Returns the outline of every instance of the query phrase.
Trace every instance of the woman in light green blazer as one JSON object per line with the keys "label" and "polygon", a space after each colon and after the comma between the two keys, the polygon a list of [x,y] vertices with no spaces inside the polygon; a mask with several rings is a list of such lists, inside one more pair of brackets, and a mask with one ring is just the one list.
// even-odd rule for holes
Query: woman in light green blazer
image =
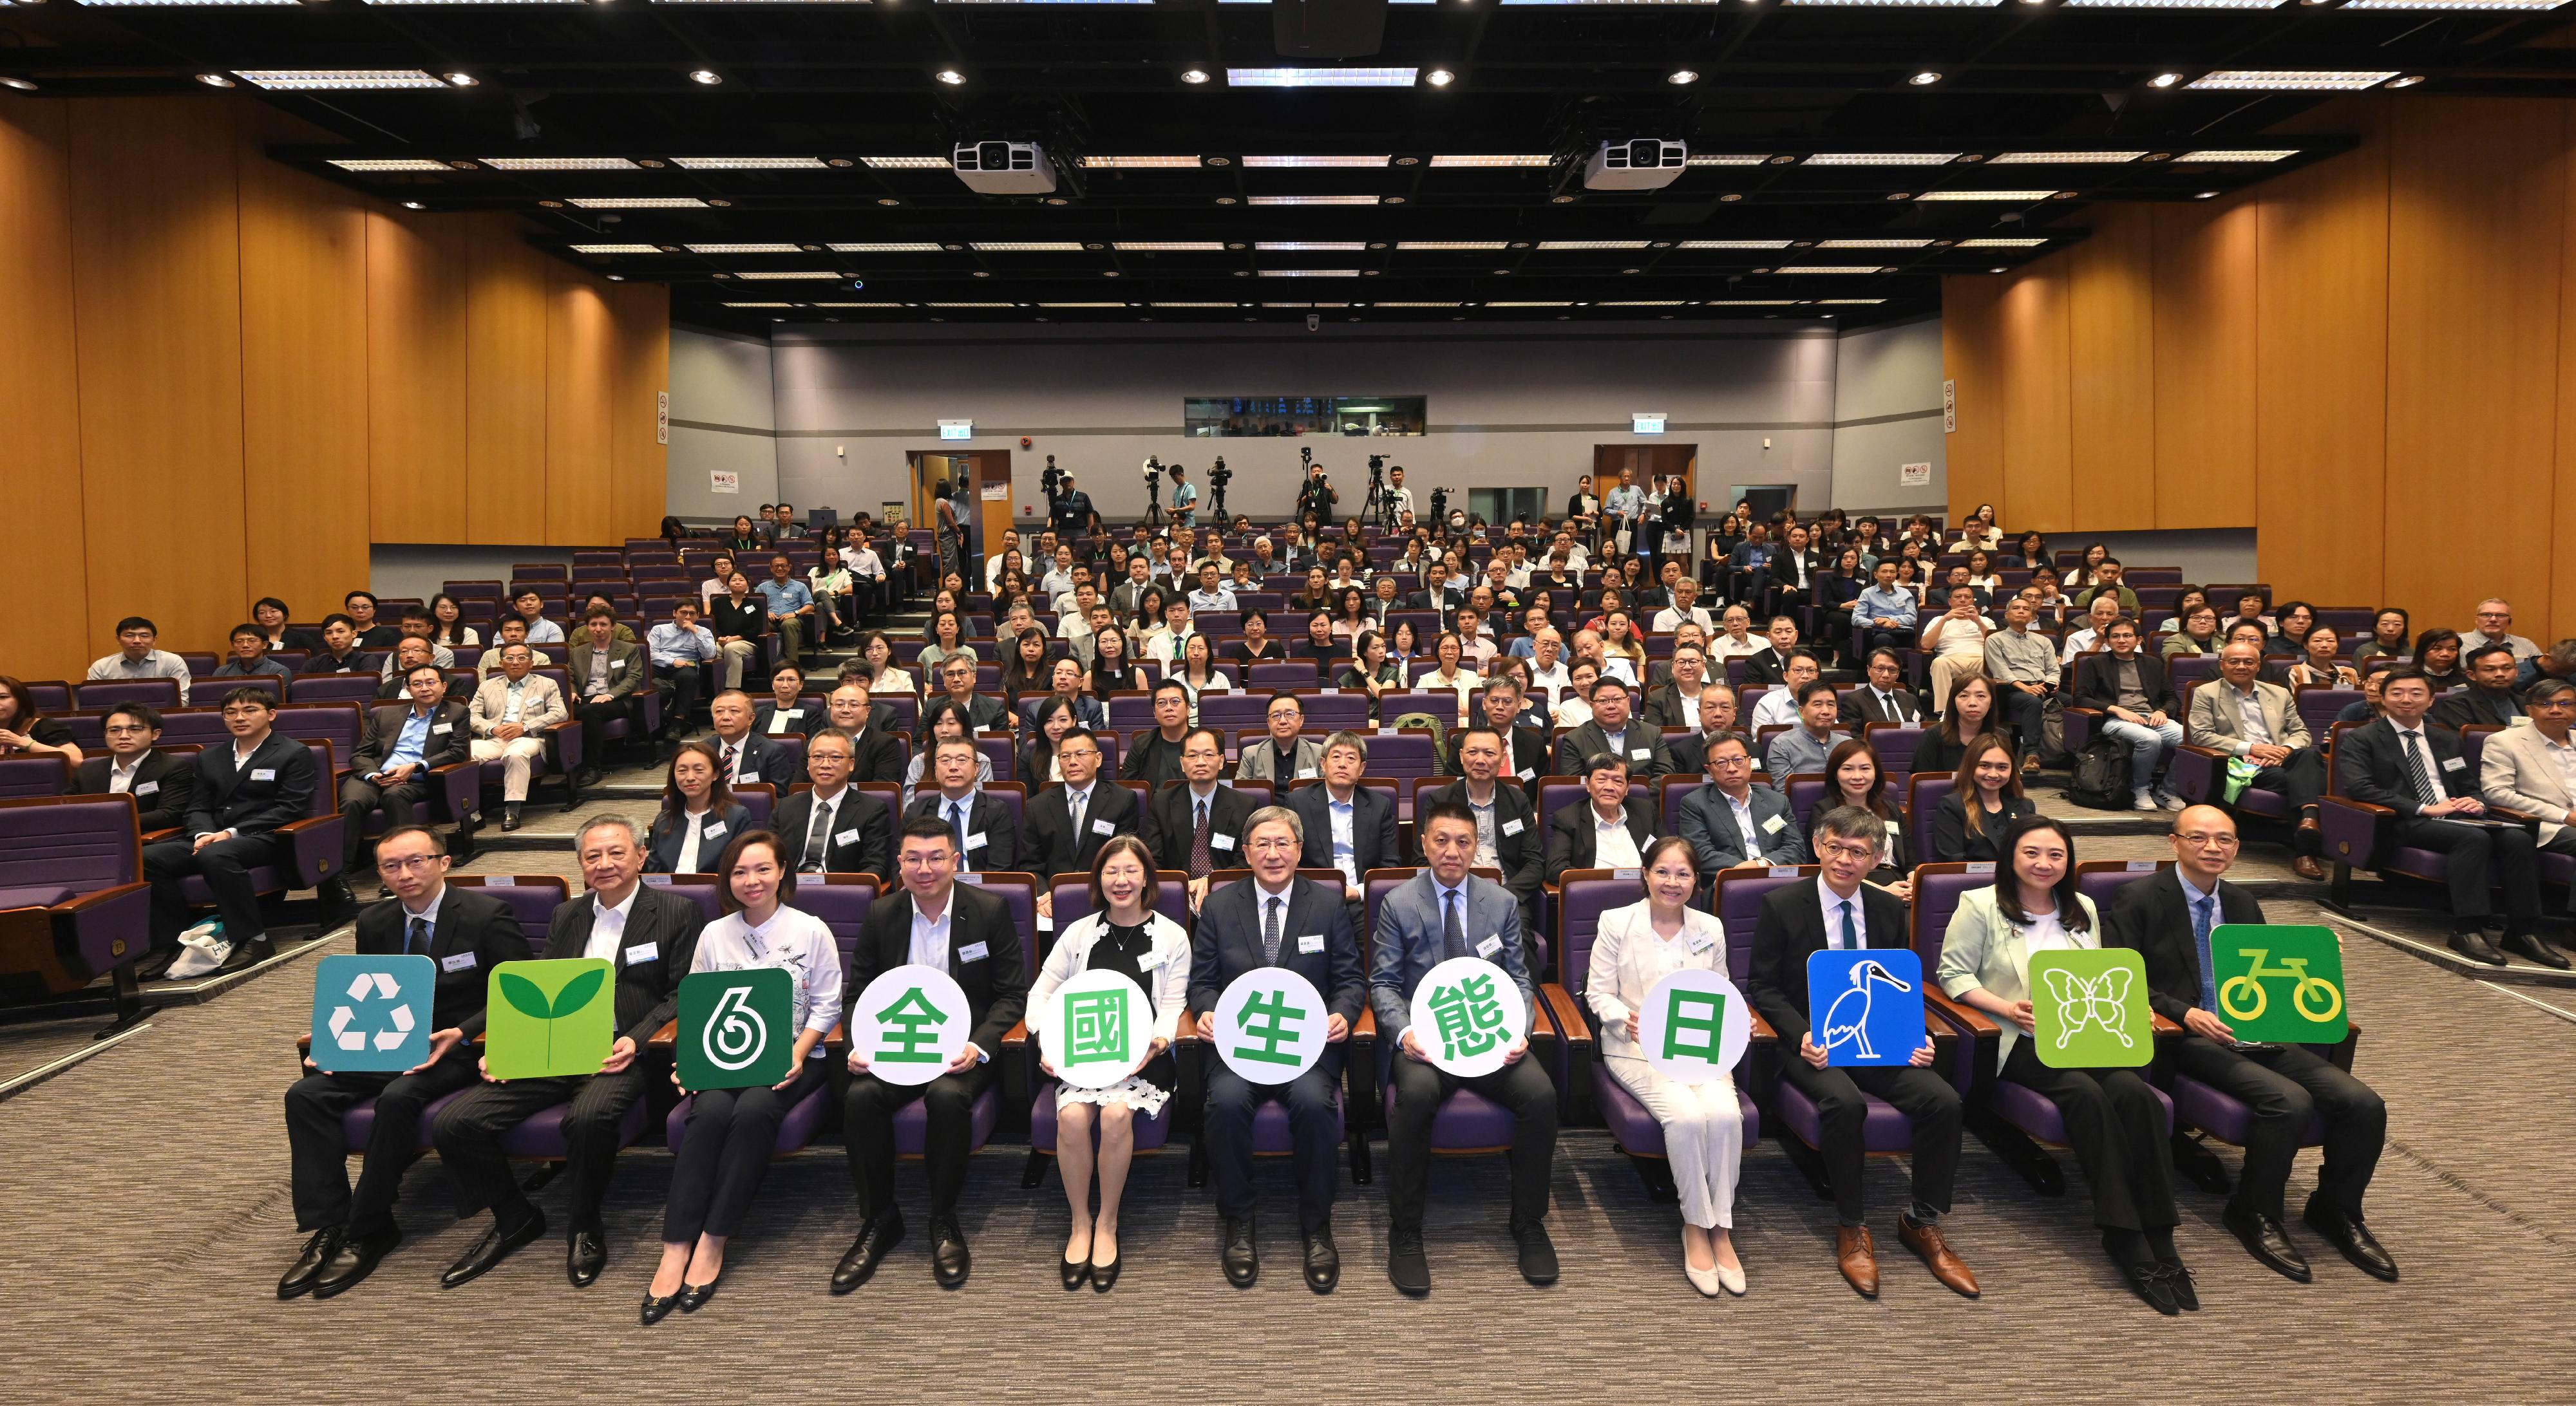
{"label": "woman in light green blazer", "polygon": [[1994,886],[1964,893],[1945,933],[1937,980],[1948,996],[1989,1016],[2001,1026],[1999,1078],[2029,1088],[2055,1104],[2094,1198],[2095,1217],[2105,1248],[2134,1292],[2164,1315],[2197,1305],[2189,1271],[2180,1262],[2172,1234],[2179,1217],[2172,1197],[2164,1111],[2139,1069],[2064,1069],[2042,1064],[2034,1038],[2028,964],[2036,951],[2101,948],[2101,925],[2093,902],[2077,890],[2072,840],[2063,823],[2036,815],[2016,822],[2001,839]]}

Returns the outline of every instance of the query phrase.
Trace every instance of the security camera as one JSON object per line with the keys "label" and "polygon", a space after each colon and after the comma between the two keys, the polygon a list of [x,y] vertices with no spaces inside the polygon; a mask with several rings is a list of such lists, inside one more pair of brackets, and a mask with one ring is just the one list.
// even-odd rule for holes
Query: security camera
{"label": "security camera", "polygon": [[1309,311],[1305,319],[1306,328],[1311,332],[1320,331],[1320,315]]}

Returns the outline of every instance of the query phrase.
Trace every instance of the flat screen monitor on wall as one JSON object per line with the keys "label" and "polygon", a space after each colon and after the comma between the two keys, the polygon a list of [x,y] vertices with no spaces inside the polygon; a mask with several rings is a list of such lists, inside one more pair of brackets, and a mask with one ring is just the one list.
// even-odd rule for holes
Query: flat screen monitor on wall
{"label": "flat screen monitor on wall", "polygon": [[1184,400],[1184,433],[1191,437],[1289,437],[1322,436],[1362,437],[1419,436],[1424,432],[1427,398],[1419,396],[1271,396],[1191,397]]}

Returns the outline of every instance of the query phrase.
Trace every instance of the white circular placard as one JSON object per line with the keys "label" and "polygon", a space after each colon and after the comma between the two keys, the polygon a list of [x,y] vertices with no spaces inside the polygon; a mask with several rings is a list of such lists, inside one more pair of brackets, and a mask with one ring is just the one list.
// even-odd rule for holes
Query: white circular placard
{"label": "white circular placard", "polygon": [[1666,975],[1652,986],[1638,1010],[1639,1046],[1653,1068],[1675,1082],[1696,1085],[1730,1072],[1743,1056],[1750,1037],[1750,1010],[1745,998],[1725,974],[1701,968],[1682,968]]}
{"label": "white circular placard", "polygon": [[1076,974],[1048,996],[1044,1025],[1039,1031],[1042,1056],[1060,1081],[1076,1088],[1095,1089],[1111,1087],[1138,1070],[1145,1062],[1157,1020],[1149,997],[1133,979],[1115,969],[1093,968]]}
{"label": "white circular placard", "polygon": [[849,1017],[851,1048],[868,1064],[868,1072],[885,1082],[909,1087],[925,1084],[943,1074],[967,1042],[971,1027],[971,1013],[963,988],[945,971],[922,964],[906,964],[881,973],[862,992]]}
{"label": "white circular placard", "polygon": [[1510,1046],[1527,1037],[1530,1013],[1520,988],[1501,966],[1479,957],[1457,957],[1440,962],[1421,978],[1410,1003],[1411,1030],[1417,1045],[1435,1068],[1462,1078],[1473,1078],[1502,1068]]}
{"label": "white circular placard", "polygon": [[1219,1059],[1238,1076],[1256,1085],[1278,1085],[1292,1082],[1317,1062],[1327,1045],[1328,1009],[1310,981],[1291,969],[1271,967],[1248,970],[1227,986],[1216,1005],[1214,1042]]}

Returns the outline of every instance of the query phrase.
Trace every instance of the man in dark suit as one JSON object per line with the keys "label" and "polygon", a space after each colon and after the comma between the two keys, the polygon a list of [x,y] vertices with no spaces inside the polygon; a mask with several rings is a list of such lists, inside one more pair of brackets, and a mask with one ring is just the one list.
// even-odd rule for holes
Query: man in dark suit
{"label": "man in dark suit", "polygon": [[1937,1223],[1952,1201],[1963,1113],[1958,1090],[1929,1067],[1935,1050],[1928,1033],[1906,1067],[1827,1067],[1828,1053],[1811,1038],[1807,960],[1821,950],[1907,946],[1905,906],[1893,894],[1862,883],[1880,861],[1886,833],[1881,819],[1855,807],[1838,807],[1819,818],[1812,847],[1824,870],[1815,883],[1786,883],[1766,894],[1757,920],[1745,997],[1780,1035],[1779,1077],[1815,1103],[1821,1126],[1821,1152],[1838,1209],[1837,1254],[1841,1274],[1864,1297],[1877,1297],[1879,1269],[1864,1214],[1865,1093],[1890,1104],[1912,1121],[1912,1207],[1898,1218],[1899,1240],[1923,1259],[1940,1283],[1969,1298],[1980,1294],[1974,1275],[1949,1248]]}
{"label": "man in dark suit", "polygon": [[229,691],[220,707],[231,742],[199,752],[188,812],[177,839],[146,846],[141,857],[151,888],[150,940],[154,951],[141,975],[157,975],[176,956],[178,939],[193,917],[181,883],[191,874],[202,878],[213,895],[227,937],[235,946],[234,964],[245,965],[272,955],[250,869],[273,862],[285,840],[276,832],[310,815],[318,780],[312,754],[305,743],[272,732],[273,705],[266,691],[244,687]]}
{"label": "man in dark suit", "polygon": [[[1488,722],[1479,722],[1455,734],[1462,776],[1448,786],[1418,794],[1417,806],[1450,803],[1464,805],[1477,820],[1476,866],[1500,869],[1503,885],[1520,901],[1525,932],[1535,934],[1538,901],[1545,875],[1546,846],[1533,803],[1526,791],[1501,776],[1503,744],[1501,731]],[[1428,857],[1417,839],[1414,863],[1428,863]]]}
{"label": "man in dark suit", "polygon": [[[894,731],[895,713],[890,704],[872,703],[868,681],[853,677],[839,683],[831,695],[824,714],[826,726],[839,729],[850,737],[854,753],[850,780],[857,782],[881,782],[900,785],[905,779],[911,756],[907,740]],[[809,732],[809,736],[824,729],[820,725]]]}
{"label": "man in dark suit", "polygon": [[1156,687],[1151,699],[1156,728],[1134,736],[1118,770],[1121,780],[1146,780],[1157,789],[1182,778],[1181,751],[1188,728],[1188,694],[1179,682],[1167,679]]}
{"label": "man in dark suit", "polygon": [[[1586,796],[1559,808],[1550,818],[1543,878],[1550,884],[1559,883],[1567,869],[1642,868],[1642,855],[1652,841],[1656,814],[1653,799],[1630,794],[1628,764],[1616,754],[1598,751],[1573,773],[1584,777]],[[1624,852],[1617,847],[1623,835],[1628,849]]]}
{"label": "man in dark suit", "polygon": [[184,824],[193,794],[195,776],[194,761],[155,750],[163,727],[160,713],[148,704],[126,703],[109,710],[102,721],[107,754],[86,759],[73,771],[71,795],[125,794],[133,797],[141,835]]}
{"label": "man in dark suit", "polygon": [[418,806],[431,795],[435,770],[467,760],[471,735],[466,705],[445,700],[446,678],[436,666],[422,663],[403,677],[408,703],[370,708],[367,731],[353,754],[350,771],[338,790],[345,833],[343,873],[324,885],[334,899],[347,899],[346,875],[357,868],[367,815],[381,805],[391,827],[416,823]]}
{"label": "man in dark suit", "polygon": [[[1507,749],[1498,773],[1534,803],[1539,778],[1553,773],[1548,733],[1543,728],[1521,724],[1525,691],[1516,675],[1498,673],[1489,677],[1481,696],[1485,724],[1505,739]],[[1465,775],[1462,754],[1464,729],[1451,732],[1447,740],[1449,773]]]}
{"label": "man in dark suit", "polygon": [[747,695],[738,690],[724,690],[710,702],[710,718],[715,735],[708,743],[718,752],[720,774],[728,784],[767,783],[784,795],[796,779],[796,753],[786,742],[752,731],[752,705]]}
{"label": "man in dark suit", "polygon": [[1593,718],[1557,739],[1555,750],[1555,775],[1583,775],[1590,757],[1605,754],[1617,757],[1639,778],[1658,778],[1673,770],[1659,727],[1634,720],[1630,714],[1632,700],[1626,684],[1607,674],[1595,680],[1589,696]]}
{"label": "man in dark suit", "polygon": [[2139,646],[2140,634],[2136,621],[2123,617],[2113,620],[2102,632],[2105,648],[2078,658],[2070,707],[2098,709],[2105,714],[2102,734],[2132,748],[2129,782],[2135,807],[2144,810],[2156,809],[2153,799],[2162,789],[2155,776],[2163,759],[2186,738],[2185,728],[2176,716],[2182,709],[2169,684],[2162,661]]}
{"label": "man in dark suit", "polygon": [[588,1287],[602,1274],[607,1258],[601,1208],[622,1140],[620,1124],[653,1083],[642,1049],[676,1013],[677,987],[690,968],[705,914],[691,899],[640,883],[646,852],[642,834],[625,816],[602,813],[581,825],[573,847],[589,892],[554,909],[542,957],[548,960],[602,958],[614,963],[616,1039],[598,1072],[591,1075],[506,1081],[483,1080],[446,1107],[432,1130],[433,1144],[458,1187],[460,1217],[489,1206],[494,1223],[441,1280],[453,1288],[487,1272],[509,1253],[545,1234],[546,1219],[520,1188],[501,1146],[507,1132],[549,1107],[569,1103],[560,1126],[567,1150],[566,1179],[571,1185],[566,1270],[574,1287]]}
{"label": "man in dark suit", "polygon": [[340,673],[373,673],[380,670],[382,656],[367,652],[361,647],[357,623],[346,614],[334,613],[326,617],[322,629],[322,648],[309,656],[298,674],[307,676]]}
{"label": "man in dark suit", "polygon": [[1800,819],[1792,813],[1782,790],[1753,784],[1749,746],[1739,734],[1725,733],[1708,742],[1708,783],[1685,795],[1679,812],[1679,831],[1692,844],[1703,873],[1713,880],[1717,870],[1733,867],[1761,867],[1800,864],[1812,853]]}
{"label": "man in dark suit", "polygon": [[1027,803],[1023,863],[1040,878],[1039,912],[1051,917],[1050,883],[1059,875],[1087,876],[1102,844],[1113,835],[1140,832],[1142,806],[1128,787],[1098,777],[1102,757],[1097,741],[1085,730],[1068,731],[1057,747],[1057,765],[1063,781]]}
{"label": "man in dark suit", "polygon": [[1050,673],[1051,691],[1045,695],[1025,696],[1019,711],[1022,725],[1030,730],[1036,728],[1040,710],[1059,697],[1064,699],[1072,709],[1077,725],[1096,731],[1105,729],[1107,725],[1105,708],[1101,701],[1083,691],[1086,675],[1086,664],[1069,657],[1056,660]]}
{"label": "man in dark suit", "polygon": [[1712,678],[1697,694],[1697,710],[1688,733],[1665,736],[1664,743],[1673,768],[1672,774],[1701,775],[1707,773],[1709,750],[1718,738],[1734,733],[1737,725],[1738,697],[1734,686]]}
{"label": "man in dark suit", "polygon": [[638,693],[647,681],[650,661],[638,644],[613,637],[619,623],[609,605],[592,605],[569,647],[568,702],[577,721],[585,724],[586,760],[577,784],[594,785],[603,778],[598,758],[604,757],[609,740],[605,730],[609,722],[628,721],[630,735],[641,736],[642,720]]}
{"label": "man in dark suit", "polygon": [[1395,807],[1386,796],[1357,784],[1366,767],[1366,743],[1354,733],[1336,732],[1325,740],[1322,783],[1291,792],[1285,804],[1298,814],[1303,831],[1304,867],[1340,869],[1356,927],[1364,893],[1363,880],[1369,869],[1401,863]]}
{"label": "man in dark suit", "polygon": [[[1000,700],[976,692],[977,668],[974,662],[961,656],[954,656],[941,662],[939,676],[946,696],[963,709],[974,733],[1007,727],[1007,714]],[[931,713],[929,705],[934,699],[926,701],[920,715],[923,737],[928,738]]]}
{"label": "man in dark suit", "polygon": [[1857,736],[1863,725],[1874,722],[1887,722],[1921,726],[1926,718],[1917,693],[1903,684],[1901,659],[1893,650],[1882,648],[1871,651],[1866,666],[1867,683],[1853,689],[1841,699],[1839,722]]}
{"label": "man in dark suit", "polygon": [[[396,827],[379,839],[377,863],[394,895],[360,914],[354,941],[359,956],[425,955],[437,962],[428,1055],[420,1065],[404,1072],[330,1072],[331,1051],[316,1046],[304,1061],[307,1072],[285,1092],[285,1115],[291,1151],[293,1201],[298,1229],[310,1238],[277,1287],[279,1298],[335,1296],[363,1280],[402,1239],[391,1214],[404,1172],[418,1154],[420,1116],[431,1103],[477,1083],[479,1059],[474,1042],[485,1025],[485,993],[494,966],[531,957],[528,942],[510,909],[498,899],[444,882],[449,862],[439,836],[423,827]],[[354,1195],[347,1176],[344,1117],[354,1105],[374,1099],[369,1138]]]}
{"label": "man in dark suit", "polygon": [[2526,954],[2548,950],[2538,933],[2540,911],[2533,836],[2522,824],[2486,820],[2478,774],[2468,766],[2454,733],[2424,723],[2432,702],[2431,684],[2418,666],[2408,664],[2387,672],[2381,687],[2381,718],[2345,732],[2332,749],[2341,796],[2393,812],[2392,831],[2400,843],[2445,854],[2453,931],[2451,947],[2473,960],[2501,967],[2508,959],[2484,934],[2492,914],[2490,880],[2500,880],[2506,901],[2503,948]]}
{"label": "man in dark suit", "polygon": [[849,734],[828,727],[807,742],[806,757],[813,788],[791,794],[778,804],[769,826],[780,837],[783,861],[792,872],[808,874],[869,873],[887,879],[893,858],[893,824],[888,805],[877,797],[857,790],[850,780],[854,749]]}
{"label": "man in dark suit", "polygon": [[970,1269],[968,1248],[955,1212],[970,1153],[972,1105],[996,1081],[1001,1037],[1024,1016],[1027,990],[1021,937],[1006,900],[986,889],[955,883],[957,856],[953,833],[942,819],[912,819],[904,824],[897,859],[902,888],[872,906],[846,975],[845,1028],[858,998],[880,973],[920,960],[944,967],[966,994],[971,1030],[967,1044],[940,1077],[917,1087],[887,1082],[869,1073],[871,1051],[853,1044],[847,1059],[851,1079],[843,1103],[849,1167],[865,1225],[832,1274],[831,1291],[846,1294],[865,1282],[905,1230],[894,1198],[895,1114],[918,1098],[926,1111],[925,1165],[930,1191],[930,1228],[935,1279],[945,1289],[963,1285]]}
{"label": "man in dark suit", "polygon": [[1770,620],[1766,635],[1769,645],[1744,658],[1752,682],[1774,687],[1784,686],[1788,683],[1787,670],[1791,657],[1800,650],[1798,628],[1794,620],[1784,614]]}
{"label": "man in dark suit", "polygon": [[1328,1292],[1337,1283],[1339,1260],[1330,1225],[1343,1120],[1333,1094],[1343,1071],[1348,1035],[1366,1000],[1364,965],[1345,906],[1330,885],[1297,878],[1304,842],[1297,814],[1282,805],[1254,810],[1246,821],[1244,847],[1254,878],[1215,890],[1201,907],[1193,945],[1188,1007],[1197,1012],[1200,1039],[1215,1038],[1214,1010],[1227,986],[1254,969],[1285,968],[1307,979],[1326,1000],[1326,1047],[1316,1064],[1285,1085],[1253,1085],[1216,1058],[1207,1059],[1204,1135],[1216,1176],[1218,1206],[1222,1217],[1221,1264],[1230,1283],[1250,1287],[1258,1273],[1254,1210],[1252,1129],[1259,1103],[1274,1097],[1286,1106],[1291,1129],[1305,1280],[1315,1292]]}
{"label": "man in dark suit", "polygon": [[2158,1063],[2207,1084],[2246,1105],[2250,1111],[2243,1167],[2223,1220],[2259,1263],[2297,1281],[2309,1282],[2312,1271],[2285,1231],[2285,1184],[2313,1116],[2324,1114],[2326,1131],[2317,1187],[2306,1203],[2303,1219],[2369,1275],[2393,1282],[2398,1270],[2364,1225],[2360,1206],[2385,1144],[2387,1110],[2380,1096],[2309,1046],[2240,1044],[2218,1015],[2209,936],[2221,924],[2262,924],[2266,919],[2255,897],[2220,880],[2239,855],[2235,824],[2222,808],[2197,804],[2175,815],[2171,837],[2176,869],[2129,882],[2117,892],[2104,918],[2104,944],[2142,953],[2153,1011],[2186,1028],[2183,1037],[2159,1043]]}
{"label": "man in dark suit", "polygon": [[2457,733],[2463,727],[2482,725],[2513,726],[2527,715],[2514,690],[2520,668],[2511,646],[2495,644],[2477,648],[2463,656],[2462,667],[2468,676],[2468,686],[2442,697],[2427,714],[2430,725]]}
{"label": "man in dark suit", "polygon": [[1225,762],[1222,741],[1213,729],[1193,726],[1183,736],[1180,762],[1183,775],[1181,784],[1161,788],[1144,809],[1141,837],[1154,857],[1156,869],[1186,872],[1188,876],[1188,901],[1194,913],[1204,903],[1214,869],[1243,867],[1245,826],[1254,807],[1251,795],[1219,784]]}
{"label": "man in dark suit", "polygon": [[976,786],[980,754],[970,739],[950,738],[938,743],[931,762],[937,789],[922,788],[905,814],[905,821],[927,818],[949,825],[957,841],[963,872],[1014,871],[1021,851],[1018,835],[1006,806]]}
{"label": "man in dark suit", "polygon": [[1695,726],[1700,693],[1708,680],[1705,648],[1700,644],[1685,641],[1675,644],[1670,666],[1662,670],[1663,679],[1647,689],[1639,720],[1656,729]]}

